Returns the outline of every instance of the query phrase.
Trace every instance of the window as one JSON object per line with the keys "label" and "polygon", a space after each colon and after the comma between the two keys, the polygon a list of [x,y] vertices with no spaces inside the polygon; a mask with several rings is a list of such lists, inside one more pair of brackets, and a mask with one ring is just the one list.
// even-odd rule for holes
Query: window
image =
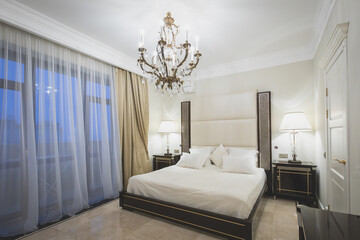
{"label": "window", "polygon": [[119,172],[112,170],[117,168],[119,157],[116,147],[119,143],[119,137],[112,130],[114,125],[113,84],[113,67],[8,26],[0,22],[0,37],[7,36],[0,41],[0,195],[7,198],[0,198],[0,235],[12,235],[34,230],[37,225],[55,221],[66,215],[73,215],[93,203],[118,196],[119,186]]}
{"label": "window", "polygon": [[[106,141],[105,146],[111,141],[111,133],[112,129],[111,120],[111,111],[110,88],[110,80],[108,75],[101,79],[101,73],[87,74],[88,69],[83,69],[86,88],[85,104],[86,120],[85,118],[87,146],[92,146],[87,148],[87,171],[88,177],[93,179],[93,183],[88,186],[90,204],[97,202],[103,198],[102,173],[96,169],[102,169],[102,160],[106,154],[101,151],[103,149],[98,146],[104,141]],[[104,131],[105,127],[108,131]]]}

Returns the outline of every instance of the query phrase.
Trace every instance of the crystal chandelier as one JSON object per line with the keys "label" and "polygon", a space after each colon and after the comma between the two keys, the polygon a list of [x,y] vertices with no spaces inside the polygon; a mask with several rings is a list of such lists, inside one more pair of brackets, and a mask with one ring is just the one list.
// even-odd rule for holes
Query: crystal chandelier
{"label": "crystal chandelier", "polygon": [[146,48],[144,48],[144,34],[141,33],[139,48],[139,55],[138,63],[144,74],[148,74],[150,81],[163,96],[166,92],[171,96],[183,93],[184,91],[184,81],[189,81],[191,74],[198,64],[201,56],[201,54],[198,49],[198,39],[196,39],[196,45],[195,50],[188,41],[188,30],[186,30],[186,39],[185,43],[176,44],[176,38],[179,32],[179,26],[175,25],[172,17],[169,11],[164,19],[164,23],[161,27],[159,32],[160,36],[155,50],[149,63],[145,58],[146,56]]}

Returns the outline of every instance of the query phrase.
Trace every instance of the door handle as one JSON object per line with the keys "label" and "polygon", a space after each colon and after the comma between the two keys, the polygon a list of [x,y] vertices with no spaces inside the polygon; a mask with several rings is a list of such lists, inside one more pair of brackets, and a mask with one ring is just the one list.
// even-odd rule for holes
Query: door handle
{"label": "door handle", "polygon": [[340,160],[336,158],[333,158],[333,160],[338,162],[339,163],[346,165],[346,160]]}

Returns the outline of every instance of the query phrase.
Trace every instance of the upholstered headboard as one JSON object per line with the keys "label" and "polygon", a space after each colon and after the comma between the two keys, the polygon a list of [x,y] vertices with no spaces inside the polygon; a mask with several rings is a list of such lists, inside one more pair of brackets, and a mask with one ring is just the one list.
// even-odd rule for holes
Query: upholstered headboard
{"label": "upholstered headboard", "polygon": [[257,148],[257,111],[256,92],[248,92],[244,93],[241,93],[229,95],[211,96],[198,98],[191,100],[191,141],[193,146],[202,146],[206,145],[217,146],[222,143],[224,146],[245,147],[252,147]]}
{"label": "upholstered headboard", "polygon": [[271,110],[270,105],[271,97],[270,92],[259,92],[252,91],[226,95],[210,96],[195,98],[190,101],[181,103],[181,136],[182,152],[188,152],[191,146],[217,146],[222,143],[225,147],[248,147],[258,149],[259,153],[259,158],[258,165],[266,170],[269,178],[271,170]]}

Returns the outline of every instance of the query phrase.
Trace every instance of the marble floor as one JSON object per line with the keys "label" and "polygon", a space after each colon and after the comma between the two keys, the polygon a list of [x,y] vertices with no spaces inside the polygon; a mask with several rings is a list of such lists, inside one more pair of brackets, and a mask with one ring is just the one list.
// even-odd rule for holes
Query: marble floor
{"label": "marble floor", "polygon": [[[122,210],[118,205],[118,199],[110,202],[69,219],[38,231],[22,238],[26,240],[75,239],[113,239],[119,240],[123,239],[130,240],[153,240],[157,239],[186,240],[203,240],[220,239],[219,237],[194,230],[145,215],[133,212]],[[274,200],[269,198],[267,202],[257,230],[256,240],[271,239],[282,239],[287,240],[298,239],[298,233],[296,209],[295,202],[287,200],[281,199]]]}

